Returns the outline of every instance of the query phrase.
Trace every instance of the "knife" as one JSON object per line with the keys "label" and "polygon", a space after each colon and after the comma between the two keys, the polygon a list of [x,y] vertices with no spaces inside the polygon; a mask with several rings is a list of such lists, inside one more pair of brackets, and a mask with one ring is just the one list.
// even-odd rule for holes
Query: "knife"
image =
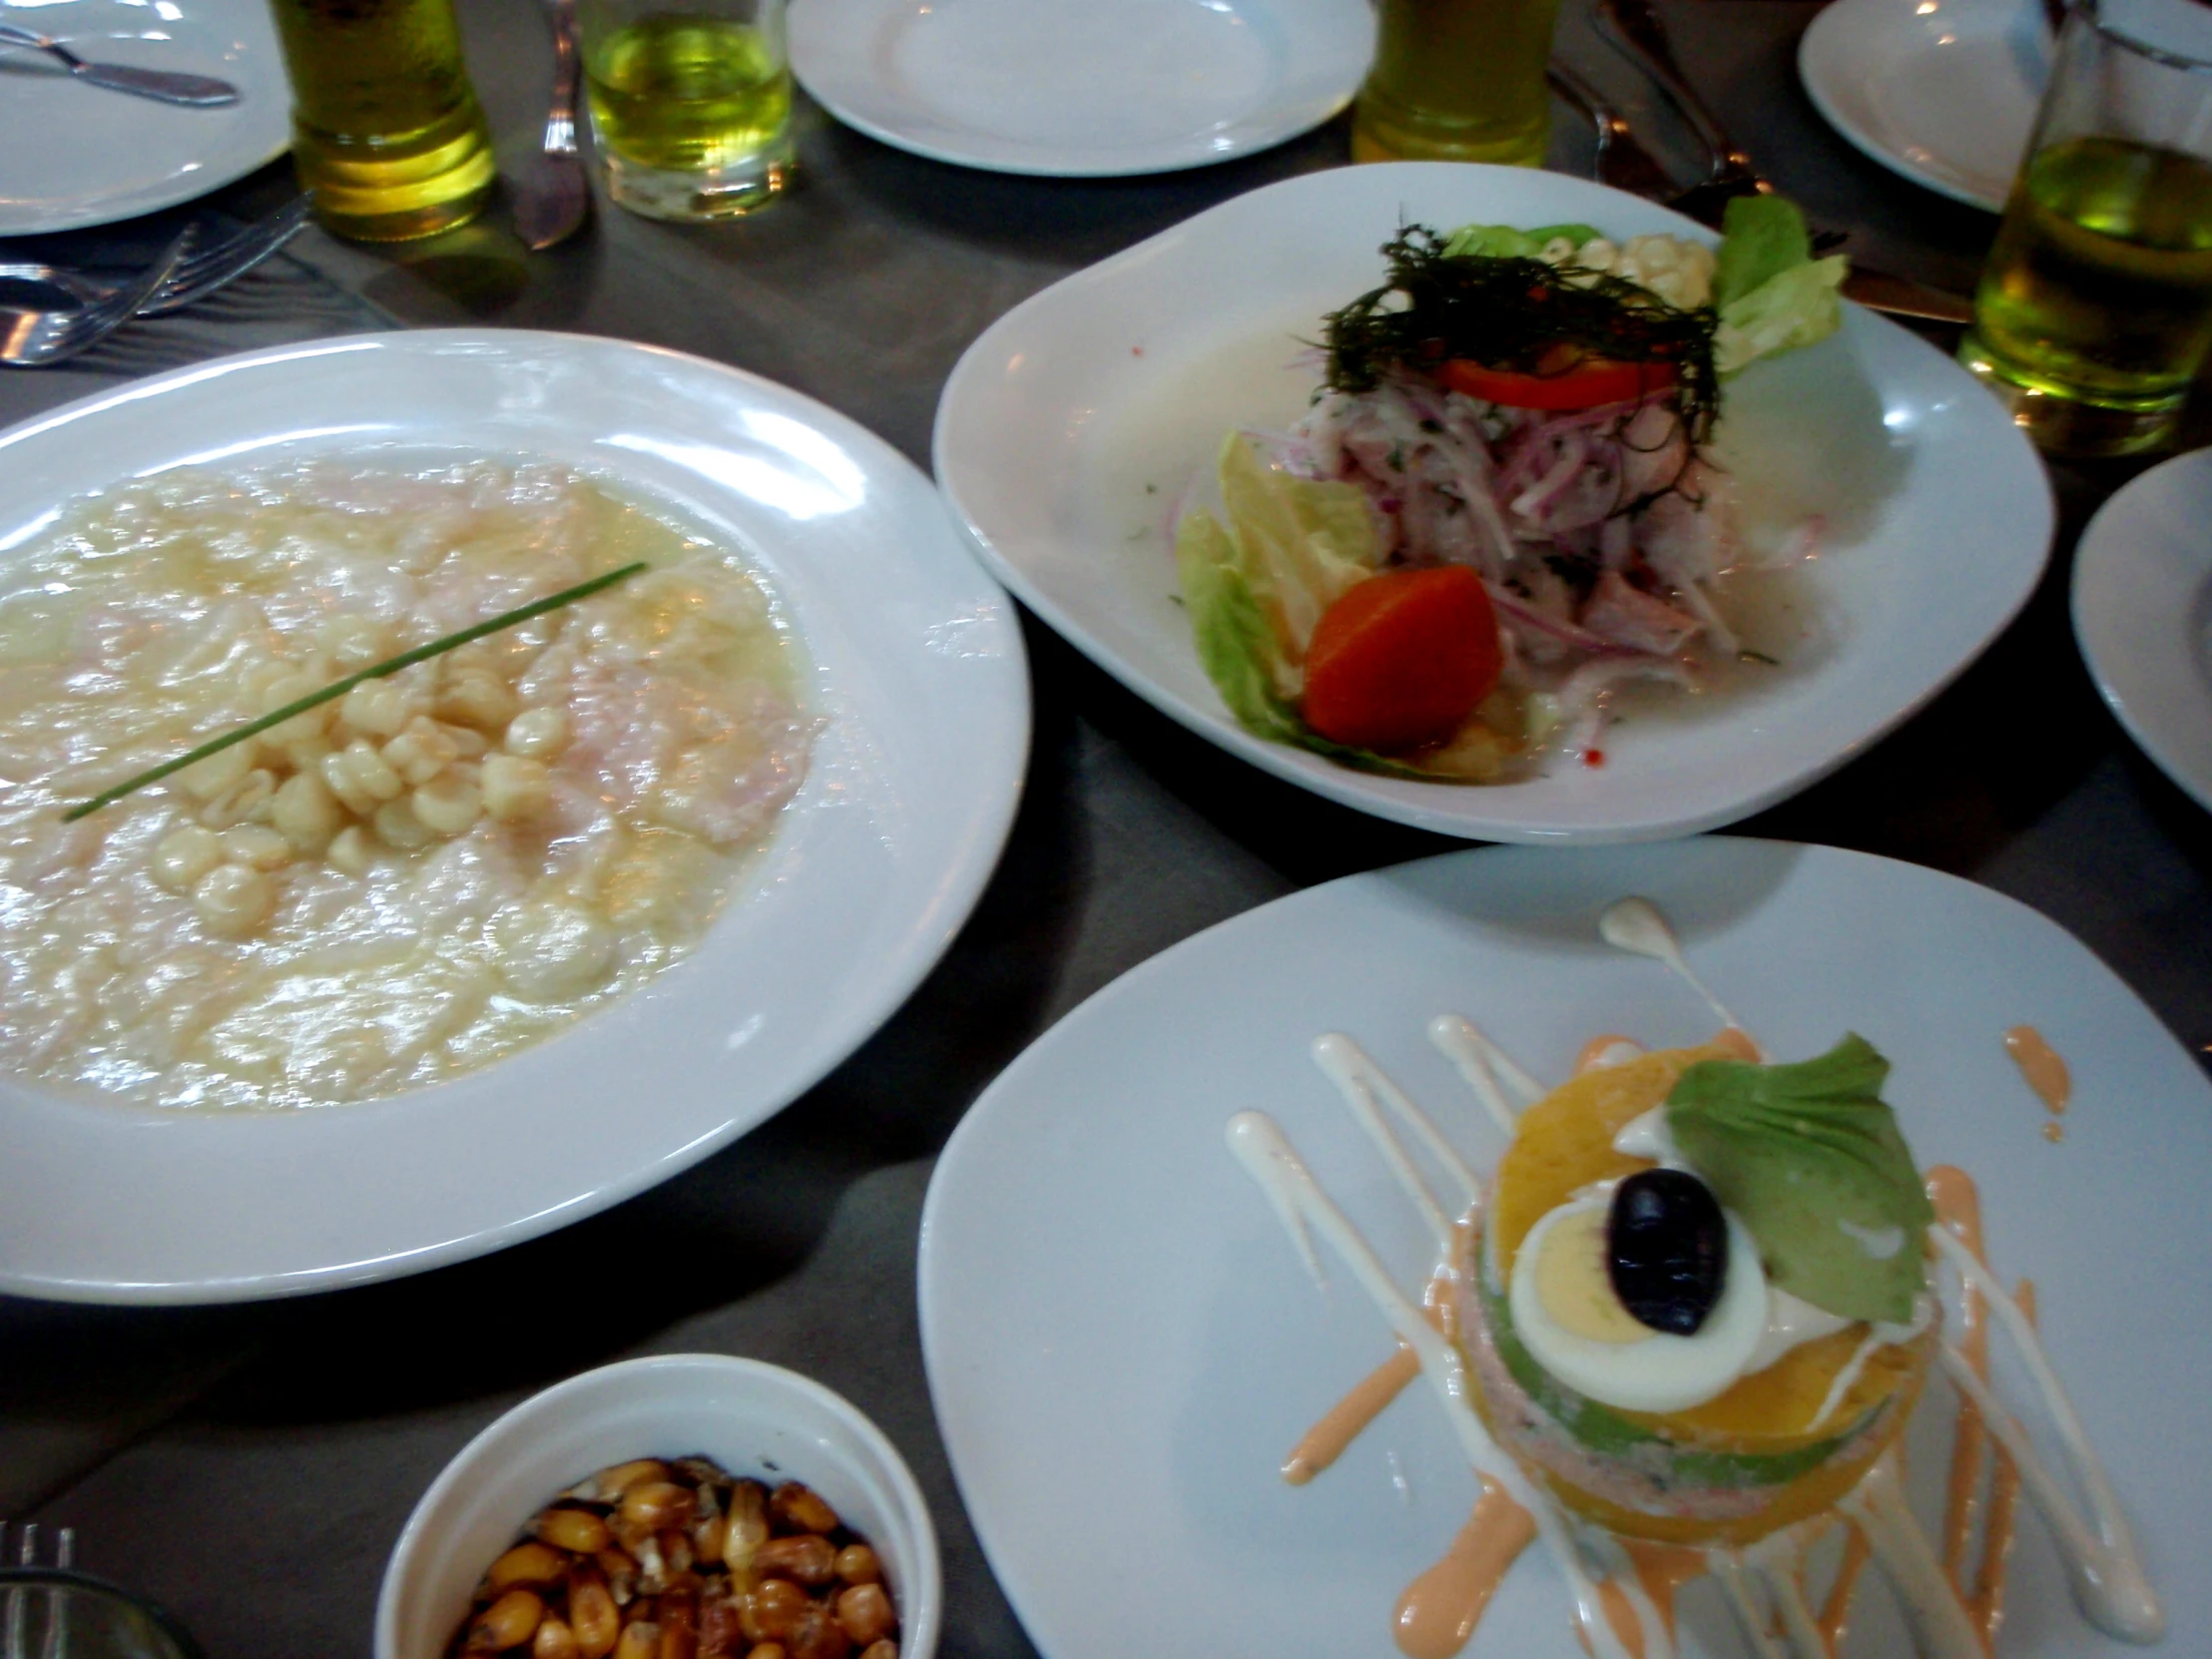
{"label": "knife", "polygon": [[556,65],[550,107],[540,150],[517,181],[514,223],[518,235],[532,251],[544,251],[569,238],[582,224],[589,208],[590,194],[576,136],[576,100],[581,73],[575,0],[551,0]]}
{"label": "knife", "polygon": [[85,61],[55,39],[10,24],[0,23],[0,43],[23,46],[48,52],[66,66],[71,77],[99,87],[189,107],[222,107],[238,103],[241,95],[236,86],[219,78]]}

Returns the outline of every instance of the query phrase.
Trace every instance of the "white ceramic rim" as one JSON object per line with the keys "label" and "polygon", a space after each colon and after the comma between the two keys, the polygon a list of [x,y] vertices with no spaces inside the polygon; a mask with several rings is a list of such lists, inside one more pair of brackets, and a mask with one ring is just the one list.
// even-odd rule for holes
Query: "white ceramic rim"
{"label": "white ceramic rim", "polygon": [[[1017,176],[1055,178],[1114,178],[1186,171],[1217,165],[1278,146],[1331,120],[1350,104],[1367,70],[1367,54],[1345,60],[1338,87],[1325,97],[1272,105],[1202,134],[1145,148],[1059,146],[977,133],[935,138],[918,123],[900,121],[897,98],[883,99],[873,76],[837,61],[830,40],[859,27],[872,47],[895,0],[795,0],[789,23],[793,72],[810,97],[840,123],[894,149],[950,165]],[[1297,8],[1301,0],[1225,0],[1213,9],[1280,10]],[[845,48],[863,60],[873,56],[872,50]]]}
{"label": "white ceramic rim", "polygon": [[[831,1004],[792,1030],[771,1063],[785,1074],[790,1086],[748,1097],[742,1085],[728,1090],[728,1104],[692,1108],[702,1119],[668,1127],[673,1139],[633,1140],[612,1175],[602,1163],[569,1169],[558,1163],[587,1155],[570,1149],[554,1156],[555,1167],[531,1178],[546,1189],[526,1199],[500,1199],[509,1208],[495,1225],[465,1226],[410,1212],[402,1223],[416,1232],[389,1242],[338,1244],[326,1240],[326,1217],[295,1219],[267,1266],[217,1276],[164,1274],[152,1266],[122,1278],[113,1269],[92,1273],[24,1269],[9,1257],[9,1226],[29,1230],[26,1218],[0,1208],[0,1291],[50,1300],[111,1303],[170,1304],[247,1301],[310,1293],[401,1276],[468,1259],[553,1231],[656,1186],[738,1138],[805,1093],[871,1036],[904,1002],[947,950],[994,870],[1013,822],[1025,777],[1031,718],[1026,659],[1018,623],[1004,595],[969,558],[927,480],[909,461],[858,423],[790,389],[743,370],[677,352],[593,336],[514,330],[403,330],[281,346],[206,362],[87,397],[0,432],[0,452],[119,407],[160,408],[158,400],[197,385],[261,371],[304,373],[310,364],[318,384],[341,371],[317,359],[342,360],[365,353],[396,353],[401,368],[419,359],[465,363],[467,372],[544,360],[576,374],[600,368],[603,379],[626,367],[663,407],[684,406],[679,387],[689,386],[766,409],[782,430],[807,434],[843,456],[856,456],[862,503],[883,495],[907,516],[899,539],[879,535],[871,545],[893,549],[874,556],[899,562],[930,588],[923,608],[935,607],[928,642],[900,640],[907,662],[970,715],[989,716],[990,726],[963,736],[955,755],[965,764],[965,775],[906,778],[900,770],[919,764],[908,757],[881,763],[892,783],[933,785],[959,807],[943,812],[935,830],[947,844],[943,867],[905,871],[898,860],[920,855],[909,834],[894,843],[883,828],[861,832],[860,839],[883,846],[882,864],[868,872],[883,884],[882,907],[870,915],[887,918],[895,936],[884,954],[855,963],[837,957],[830,970],[847,1002]],[[26,1136],[35,1130],[46,1158],[54,1141],[93,1148],[120,1135],[151,1136],[140,1159],[156,1159],[156,1147],[178,1148],[177,1136],[202,1136],[229,1161],[232,1135],[257,1135],[266,1157],[292,1169],[316,1154],[343,1159],[352,1135],[370,1138],[379,1150],[390,1147],[384,1181],[424,1183],[419,1141],[393,1141],[391,1123],[405,1121],[430,1097],[447,1094],[467,1104],[471,1121],[524,1107],[521,1078],[503,1081],[516,1068],[545,1078],[589,1075],[575,1064],[583,1052],[612,1058],[651,1038],[644,1025],[671,1017],[656,998],[705,997],[722,982],[698,977],[717,971],[717,935],[761,926],[755,911],[795,885],[817,895],[839,884],[832,872],[799,869],[800,882],[788,881],[797,850],[832,851],[828,836],[845,831],[809,830],[804,839],[792,825],[812,801],[818,810],[831,788],[819,746],[816,767],[728,906],[689,959],[631,994],[494,1064],[439,1084],[343,1106],[290,1112],[207,1115],[145,1107],[0,1076],[0,1133],[12,1115]],[[850,616],[815,613],[791,591],[794,580],[817,581],[783,544],[757,532],[745,535],[810,649],[819,686],[828,667],[821,654],[828,644],[849,659],[855,648],[846,637]],[[633,483],[645,496],[669,498],[680,510],[696,501],[736,500],[739,488],[685,475],[681,491],[649,478],[644,459],[632,464],[597,454],[600,446],[577,438],[571,446],[592,450],[585,462]],[[453,431],[443,412],[421,418],[439,437],[409,426],[399,443],[561,455],[562,444],[549,440],[542,447],[500,429]],[[138,472],[175,464],[208,434],[194,429],[163,441],[150,466],[142,449],[100,474],[101,486]],[[275,445],[322,439],[321,431],[293,432],[282,419],[255,413],[254,420],[277,419],[274,432],[257,424],[255,446],[286,455]],[[233,1199],[201,1195],[197,1210],[169,1195],[177,1214],[190,1217]],[[855,739],[872,738],[885,718],[877,705],[855,732]],[[846,799],[868,797],[857,775],[839,785]],[[156,1209],[165,1193],[133,1192],[141,1209]],[[871,994],[853,1000],[844,980],[856,975]],[[503,399],[514,389],[512,379],[487,381]],[[343,1184],[355,1192],[360,1170],[348,1164]],[[761,1046],[747,1052],[755,1070],[766,1071]],[[732,1033],[731,1051],[755,1034],[743,1027]],[[260,386],[252,400],[257,410],[268,401],[269,386]],[[84,1159],[80,1151],[65,1153],[63,1168]],[[13,511],[4,491],[0,489],[0,511]],[[87,471],[107,465],[96,458],[82,463]],[[982,666],[936,668],[936,661]],[[456,1170],[451,1178],[466,1186],[470,1178]],[[739,439],[730,435],[731,453],[740,454]],[[850,683],[836,694],[849,701]],[[8,456],[20,468],[28,458]]]}
{"label": "white ceramic rim", "polygon": [[843,1396],[803,1374],[764,1361],[711,1353],[650,1356],[616,1363],[576,1375],[517,1403],[476,1434],[449,1461],[413,1507],[387,1559],[374,1614],[373,1639],[375,1659],[395,1659],[400,1588],[432,1516],[475,1471],[475,1467],[549,1408],[628,1377],[686,1371],[740,1378],[807,1398],[835,1418],[880,1462],[904,1521],[912,1529],[915,1556],[913,1582],[902,1589],[900,1650],[905,1659],[931,1659],[940,1633],[943,1597],[940,1548],[930,1511],[904,1458],[874,1422]]}

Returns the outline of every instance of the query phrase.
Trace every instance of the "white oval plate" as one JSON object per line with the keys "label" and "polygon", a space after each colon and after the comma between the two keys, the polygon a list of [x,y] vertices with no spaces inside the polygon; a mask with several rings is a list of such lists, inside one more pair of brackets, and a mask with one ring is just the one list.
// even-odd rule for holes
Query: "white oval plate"
{"label": "white oval plate", "polygon": [[2029,444],[1961,369],[1913,334],[1853,306],[1839,336],[1752,368],[1728,390],[1739,476],[1780,521],[1822,514],[1824,555],[1805,574],[1804,649],[1768,684],[1637,721],[1609,735],[1603,769],[1564,765],[1525,783],[1473,788],[1373,777],[1250,735],[1230,717],[1197,661],[1162,526],[1167,506],[1236,425],[1285,426],[1305,407],[1316,373],[1287,364],[1326,314],[1382,280],[1379,247],[1405,224],[1588,222],[1609,233],[1711,236],[1667,209],[1587,182],[1529,170],[1434,163],[1340,169],[1280,183],[1231,201],[1052,286],[1002,317],[960,359],[940,400],[933,441],[939,485],[1002,581],[1076,646],[1170,716],[1252,763],[1345,805],[1446,834],[1515,841],[1648,839],[1717,827],[1784,799],[1842,764],[1927,702],[2002,630],[2039,579],[2053,523],[2047,479]]}
{"label": "white oval plate", "polygon": [[1816,16],[1799,43],[1799,73],[1809,96],[1828,123],[1868,157],[1920,185],[1965,204],[2000,213],[2024,154],[2049,67],[2051,43],[2038,0],[1838,0]]}
{"label": "white oval plate", "polygon": [[[1778,1054],[1815,1054],[1856,1028],[1896,1063],[1886,1090],[1922,1164],[1955,1163],[1979,1181],[1994,1265],[2036,1283],[2048,1348],[2143,1539],[2176,1655],[2212,1652],[2212,1580],[2195,1563],[2212,1523],[2212,1492],[2189,1448],[2212,1443],[2211,1208],[2212,1090],[2190,1056],[2115,975],[2053,922],[1994,892],[1928,869],[1842,850],[1716,837],[1638,848],[1470,850],[1330,883],[1242,915],[1153,958],[1095,996],[1030,1047],[972,1107],[941,1156],[924,1209],[918,1295],[932,1399],[964,1500],[1002,1587],[1047,1659],[1223,1652],[1392,1659],[1392,1607],[1465,1522],[1476,1484],[1434,1399],[1414,1386],[1319,1480],[1294,1489],[1276,1471],[1305,1429],[1392,1351],[1390,1332],[1349,1276],[1325,1255],[1330,1294],[1318,1294],[1267,1202],[1223,1144],[1227,1118],[1245,1107],[1271,1112],[1404,1285],[1424,1281],[1433,1246],[1307,1049],[1319,1032],[1349,1032],[1430,1109],[1479,1169],[1493,1165],[1503,1141],[1422,1031],[1435,1013],[1465,1013],[1545,1079],[1563,1077],[1586,1037],[1615,1030],[1657,1045],[1704,1039],[1712,1017],[1665,969],[1598,944],[1596,914],[1624,892],[1651,895],[1676,919],[1693,967]],[[1998,1652],[2008,1658],[2137,1654],[2080,1621],[2045,1532],[2023,1503]],[[1574,1654],[1566,1587],[1536,1551],[1507,1576],[1463,1659]],[[2060,1146],[2042,1138],[2047,1115],[2004,1052],[2004,1029],[2036,1024],[2071,1064],[2076,1093]],[[1917,1651],[1872,1573],[1851,1620],[1850,1659]],[[1937,1382],[1913,1441],[1918,1495],[1940,1502],[1951,1413]],[[1684,1597],[1686,1655],[1745,1654],[1710,1580]]]}
{"label": "white oval plate", "polygon": [[1373,53],[1374,15],[1364,0],[797,0],[788,20],[794,72],[811,95],[840,121],[884,143],[931,159],[1006,173],[1060,177],[1124,176],[1203,167],[1281,143],[1326,121],[1350,103]]}
{"label": "white oval plate", "polygon": [[2153,761],[2200,805],[2212,811],[2212,449],[2173,457],[2131,481],[2098,511],[2080,541],[2073,566],[2072,607],[2075,637],[2098,689],[2122,727]]}
{"label": "white oval plate", "polygon": [[696,1163],[798,1096],[878,1027],[933,964],[967,914],[998,855],[1021,786],[1029,722],[1025,660],[1008,600],[969,559],[927,482],[912,465],[854,422],[772,382],[679,353],[581,336],[502,330],[394,333],[249,353],[129,385],[0,433],[0,551],[36,532],[70,496],[178,465],[250,466],[316,449],[396,445],[552,456],[672,505],[745,547],[789,609],[813,666],[810,700],[827,721],[805,784],[734,899],[690,958],[632,995],[484,1071],[384,1100],[303,1111],[221,1115],[147,1109],[0,1080],[0,1291],[77,1301],[190,1302],[256,1299],[387,1278],[488,1252],[597,1212]]}
{"label": "white oval plate", "polygon": [[214,109],[183,108],[78,84],[48,55],[25,48],[0,48],[0,236],[22,236],[88,227],[136,217],[198,198],[254,171],[285,152],[291,141],[288,85],[267,0],[62,0],[47,4],[0,4],[0,19],[60,40],[83,58],[144,68],[217,76],[241,88],[238,104]]}

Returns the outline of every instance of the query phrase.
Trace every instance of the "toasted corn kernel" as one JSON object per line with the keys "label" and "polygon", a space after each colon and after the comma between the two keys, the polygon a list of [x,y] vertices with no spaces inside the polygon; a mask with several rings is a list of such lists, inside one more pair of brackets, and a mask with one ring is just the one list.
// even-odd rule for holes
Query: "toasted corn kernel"
{"label": "toasted corn kernel", "polygon": [[581,1659],[603,1659],[614,1647],[619,1634],[620,1614],[605,1581],[595,1569],[581,1566],[570,1573],[567,1614],[576,1638]]}
{"label": "toasted corn kernel", "polygon": [[263,870],[278,868],[290,860],[292,853],[291,843],[276,830],[260,825],[243,825],[223,831],[220,837],[225,855],[232,861]]}
{"label": "toasted corn kernel", "polygon": [[798,1630],[785,1640],[793,1659],[847,1659],[852,1645],[829,1606],[810,1600]]}
{"label": "toasted corn kernel", "polygon": [[187,794],[200,801],[213,801],[235,788],[253,768],[254,748],[252,744],[241,743],[219,752],[176,774],[177,785]]}
{"label": "toasted corn kernel", "polygon": [[658,1624],[650,1620],[640,1620],[624,1627],[615,1649],[615,1659],[657,1659],[661,1630]]}
{"label": "toasted corn kernel", "polygon": [[809,1588],[819,1588],[830,1582],[834,1575],[836,1550],[828,1538],[808,1533],[774,1538],[761,1547],[755,1559],[756,1569],[764,1575],[787,1577]]}
{"label": "toasted corn kernel", "polygon": [[[722,1559],[725,1534],[725,1518],[718,1513],[696,1522],[690,1532],[695,1562],[714,1562]],[[707,1498],[713,1496],[710,1492],[703,1495]]]}
{"label": "toasted corn kernel", "polygon": [[580,1645],[571,1625],[558,1617],[548,1615],[540,1624],[533,1640],[532,1659],[580,1659]]}
{"label": "toasted corn kernel", "polygon": [[674,1527],[665,1529],[657,1535],[657,1542],[669,1576],[674,1580],[692,1572],[696,1559],[691,1539],[686,1532]]}
{"label": "toasted corn kernel", "polygon": [[333,867],[356,878],[365,877],[373,861],[374,849],[368,836],[359,826],[347,826],[332,838],[325,852],[326,861]]}
{"label": "toasted corn kernel", "polygon": [[787,1641],[801,1629],[814,1602],[801,1587],[786,1579],[767,1579],[752,1588],[740,1602],[740,1624],[746,1635],[754,1641]]}
{"label": "toasted corn kernel", "polygon": [[194,905],[206,930],[221,937],[240,937],[255,931],[268,917],[275,905],[276,889],[267,876],[245,865],[225,863],[208,872],[193,889]]}
{"label": "toasted corn kernel", "polygon": [[416,818],[437,834],[450,837],[465,832],[482,814],[482,797],[472,768],[456,766],[417,788],[411,799]]}
{"label": "toasted corn kernel", "polygon": [[515,1588],[503,1594],[481,1613],[468,1630],[464,1645],[468,1650],[497,1652],[516,1647],[533,1636],[546,1611],[542,1599],[530,1589]]}
{"label": "toasted corn kernel", "polygon": [[182,827],[163,838],[155,848],[150,873],[159,884],[173,891],[188,891],[223,859],[223,846],[218,834],[194,823]]}
{"label": "toasted corn kernel", "polygon": [[860,1654],[859,1659],[898,1659],[898,1649],[895,1641],[886,1638],[869,1644]]}
{"label": "toasted corn kernel", "polygon": [[657,1480],[640,1482],[632,1486],[624,1493],[619,1510],[623,1519],[632,1525],[655,1531],[686,1524],[694,1512],[696,1501],[690,1488],[672,1481]]}
{"label": "toasted corn kernel", "polygon": [[488,755],[482,764],[480,783],[485,810],[496,820],[513,822],[533,817],[544,809],[551,799],[550,772],[540,760],[503,755]]}
{"label": "toasted corn kernel", "polygon": [[612,1538],[602,1517],[585,1510],[555,1506],[546,1510],[538,1517],[535,1528],[538,1538],[559,1548],[583,1555],[592,1555],[608,1547]]}
{"label": "toasted corn kernel", "polygon": [[509,755],[549,760],[565,748],[569,739],[569,720],[566,710],[556,706],[539,706],[525,709],[508,724],[502,745]]}
{"label": "toasted corn kernel", "polygon": [[344,814],[318,771],[300,770],[283,783],[273,798],[269,825],[294,847],[304,851],[322,847],[344,823]]}
{"label": "toasted corn kernel", "polygon": [[745,1655],[745,1659],[789,1659],[789,1650],[780,1642],[764,1642],[750,1648]]}
{"label": "toasted corn kernel", "polygon": [[[633,1547],[639,1566],[637,1588],[641,1595],[658,1595],[666,1586],[672,1574],[661,1553],[657,1537],[649,1532],[639,1537]],[[624,1537],[624,1524],[618,1517],[614,1523],[618,1537]]]}
{"label": "toasted corn kernel", "polygon": [[637,1562],[620,1549],[610,1548],[598,1552],[594,1558],[605,1577],[610,1592],[617,1606],[625,1605],[635,1597],[639,1571]]}
{"label": "toasted corn kernel", "polygon": [[834,1562],[835,1576],[846,1584],[876,1583],[881,1577],[880,1561],[871,1548],[863,1543],[853,1543],[837,1551]]}
{"label": "toasted corn kernel", "polygon": [[515,1585],[535,1585],[552,1583],[562,1576],[569,1561],[563,1553],[539,1542],[524,1542],[513,1547],[495,1561],[486,1574],[486,1584],[494,1590],[502,1591]]}
{"label": "toasted corn kernel", "polygon": [[837,1529],[840,1523],[835,1511],[811,1488],[800,1482],[784,1482],[775,1489],[770,1501],[771,1516],[780,1526],[789,1530],[828,1534]]}
{"label": "toasted corn kernel", "polygon": [[699,1645],[697,1599],[695,1592],[687,1588],[674,1588],[662,1596],[657,1616],[662,1631],[656,1659],[697,1659]]}
{"label": "toasted corn kernel", "polygon": [[869,1583],[850,1586],[839,1593],[834,1601],[835,1619],[854,1645],[864,1646],[891,1634],[896,1626],[896,1618],[888,1597],[880,1584]]}
{"label": "toasted corn kernel", "polygon": [[770,1537],[767,1489],[758,1481],[742,1480],[736,1483],[729,1500],[722,1559],[734,1575],[750,1574],[758,1550]]}

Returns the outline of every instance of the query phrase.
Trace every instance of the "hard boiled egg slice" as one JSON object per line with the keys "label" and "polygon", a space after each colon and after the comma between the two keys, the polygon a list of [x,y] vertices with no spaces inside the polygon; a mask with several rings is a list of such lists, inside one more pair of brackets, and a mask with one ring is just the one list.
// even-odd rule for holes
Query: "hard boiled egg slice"
{"label": "hard boiled egg slice", "polygon": [[1534,1360],[1561,1382],[1590,1398],[1624,1409],[1654,1412],[1681,1410],[1719,1396],[1745,1375],[1767,1329],[1770,1298],[1752,1234],[1733,1214],[1723,1212],[1728,1234],[1728,1262],[1721,1296],[1695,1335],[1685,1337],[1651,1330],[1634,1319],[1613,1292],[1608,1267],[1607,1223],[1612,1196],[1609,1190],[1562,1205],[1539,1220],[1523,1241],[1514,1262],[1507,1298],[1515,1332]]}

